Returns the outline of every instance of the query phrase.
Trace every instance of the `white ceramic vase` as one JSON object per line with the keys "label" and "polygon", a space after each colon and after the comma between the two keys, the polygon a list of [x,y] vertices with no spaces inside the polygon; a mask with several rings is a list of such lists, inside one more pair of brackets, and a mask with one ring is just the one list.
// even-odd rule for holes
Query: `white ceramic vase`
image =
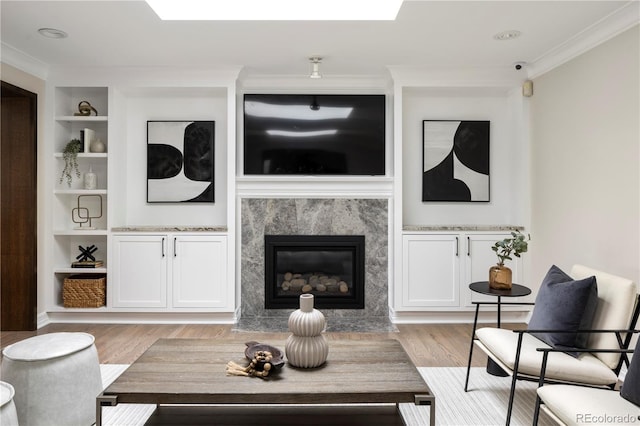
{"label": "white ceramic vase", "polygon": [[288,338],[285,345],[285,353],[288,361],[293,367],[308,368],[318,367],[326,361],[329,351],[328,344],[322,332],[324,331],[326,322],[323,314],[314,308],[314,296],[311,294],[304,294],[300,296],[300,308],[291,314],[288,321],[288,327],[292,334]]}
{"label": "white ceramic vase", "polygon": [[84,188],[89,190],[93,190],[97,188],[97,178],[96,174],[92,171],[92,167],[90,166],[88,172],[84,174]]}

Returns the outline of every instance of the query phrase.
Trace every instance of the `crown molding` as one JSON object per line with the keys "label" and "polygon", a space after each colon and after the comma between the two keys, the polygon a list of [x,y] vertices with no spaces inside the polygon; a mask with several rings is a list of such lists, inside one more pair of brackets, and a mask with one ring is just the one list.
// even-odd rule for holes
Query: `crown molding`
{"label": "crown molding", "polygon": [[556,47],[547,52],[528,65],[528,77],[533,78],[537,77],[559,66],[605,42],[640,23],[640,2],[636,1],[629,1],[628,3]]}
{"label": "crown molding", "polygon": [[0,58],[1,62],[9,65],[43,80],[47,79],[49,72],[49,65],[3,42],[1,42]]}
{"label": "crown molding", "polygon": [[413,87],[450,88],[454,87],[467,88],[479,87],[501,89],[505,91],[514,87],[519,87],[524,77],[521,73],[515,72],[511,66],[507,67],[421,67],[395,66],[387,66],[396,86]]}

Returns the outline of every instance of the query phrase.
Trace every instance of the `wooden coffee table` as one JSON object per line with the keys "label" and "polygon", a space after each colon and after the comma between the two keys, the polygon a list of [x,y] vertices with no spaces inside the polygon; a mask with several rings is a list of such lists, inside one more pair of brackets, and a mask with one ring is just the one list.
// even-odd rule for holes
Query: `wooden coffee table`
{"label": "wooden coffee table", "polygon": [[[102,426],[102,407],[126,403],[170,405],[179,404],[214,404],[225,410],[236,404],[249,405],[268,405],[265,409],[282,410],[281,404],[292,404],[284,407],[299,412],[310,406],[314,416],[323,414],[317,408],[330,412],[333,404],[356,406],[368,404],[394,404],[393,411],[403,424],[396,406],[400,403],[414,403],[418,405],[430,405],[430,423],[435,426],[435,398],[398,340],[329,341],[329,355],[325,365],[314,369],[298,369],[285,364],[280,370],[265,380],[253,377],[226,376],[225,366],[230,361],[247,364],[244,358],[244,340],[232,339],[159,339],[97,398],[96,426]],[[263,341],[269,344],[284,350],[284,341]],[[198,407],[178,407],[183,413]]]}

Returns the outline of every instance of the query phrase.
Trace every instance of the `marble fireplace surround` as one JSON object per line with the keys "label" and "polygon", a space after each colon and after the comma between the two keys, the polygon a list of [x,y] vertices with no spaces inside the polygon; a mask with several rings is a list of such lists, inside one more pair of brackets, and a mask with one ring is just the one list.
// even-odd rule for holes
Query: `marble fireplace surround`
{"label": "marble fireplace surround", "polygon": [[327,330],[331,330],[331,324],[342,324],[341,328],[350,328],[344,324],[351,324],[353,329],[362,328],[364,323],[373,326],[378,323],[382,329],[388,328],[389,321],[388,292],[388,257],[389,253],[388,228],[389,203],[387,199],[365,199],[281,198],[243,198],[240,205],[241,223],[241,312],[240,327],[254,327],[267,318],[272,325],[283,323],[286,330],[286,320],[293,309],[264,309],[264,235],[365,235],[365,309],[321,309],[328,322]]}

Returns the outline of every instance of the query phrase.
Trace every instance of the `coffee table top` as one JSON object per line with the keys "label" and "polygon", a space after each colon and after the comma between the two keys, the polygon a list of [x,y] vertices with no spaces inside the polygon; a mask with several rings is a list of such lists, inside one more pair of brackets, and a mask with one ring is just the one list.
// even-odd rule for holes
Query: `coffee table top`
{"label": "coffee table top", "polygon": [[[197,404],[309,404],[387,403],[416,402],[416,396],[432,396],[431,391],[399,342],[393,339],[356,341],[350,340],[329,340],[329,354],[325,365],[312,369],[299,369],[286,364],[277,372],[265,379],[226,375],[225,367],[229,360],[248,365],[244,355],[244,340],[234,339],[159,339],[153,345],[104,391],[103,396],[116,395],[118,403]],[[284,340],[263,341],[284,351]]]}

